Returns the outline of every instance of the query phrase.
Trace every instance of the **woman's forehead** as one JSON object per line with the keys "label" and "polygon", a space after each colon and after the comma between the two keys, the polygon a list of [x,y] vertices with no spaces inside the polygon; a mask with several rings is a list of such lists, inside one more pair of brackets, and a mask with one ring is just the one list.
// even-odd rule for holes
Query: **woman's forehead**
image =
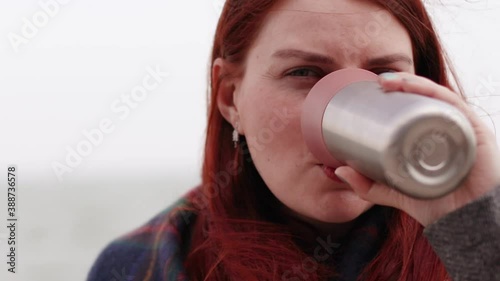
{"label": "woman's forehead", "polygon": [[264,33],[265,35],[283,39],[284,38],[293,40],[293,36],[305,37],[318,36],[330,36],[335,37],[352,35],[352,31],[371,34],[374,28],[378,36],[392,31],[395,24],[398,29],[404,29],[398,21],[391,13],[372,1],[368,0],[285,0],[277,3],[269,12],[264,20],[259,33]]}
{"label": "woman's forehead", "polygon": [[[298,10],[274,9],[267,17],[253,45],[266,53],[292,47],[301,47],[301,49],[326,53],[332,53],[337,57],[344,54],[334,54],[338,52],[359,53],[374,53],[381,55],[394,52],[411,54],[411,41],[408,33],[398,20],[387,11],[372,5],[370,10],[366,9],[358,13],[333,14],[321,12],[306,12]],[[303,3],[308,1],[291,1],[285,1],[297,6],[299,2]],[[311,2],[346,2],[344,1],[320,0]],[[281,5],[281,9],[287,6]],[[360,2],[355,0],[352,2]]]}
{"label": "woman's forehead", "polygon": [[372,0],[281,0],[273,7],[272,11],[290,11],[305,12],[323,14],[335,14],[339,15],[346,14],[357,14],[368,13],[381,8],[379,4]]}

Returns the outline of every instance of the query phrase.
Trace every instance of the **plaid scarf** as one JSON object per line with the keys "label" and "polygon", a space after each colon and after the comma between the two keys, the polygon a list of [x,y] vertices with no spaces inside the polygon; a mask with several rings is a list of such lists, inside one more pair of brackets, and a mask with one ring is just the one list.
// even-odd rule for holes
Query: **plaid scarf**
{"label": "plaid scarf", "polygon": [[[90,270],[86,281],[126,281],[139,280],[146,281],[165,280],[188,281],[183,264],[189,246],[190,232],[196,218],[194,213],[188,210],[190,203],[187,199],[192,192],[199,192],[199,187],[192,190],[138,229],[113,241],[102,251]],[[379,206],[375,206],[358,218],[354,228],[337,249],[333,253],[333,264],[341,276],[333,281],[348,281],[355,280],[365,265],[376,255],[385,236],[386,228],[386,216],[388,208]]]}
{"label": "plaid scarf", "polygon": [[86,281],[154,281],[158,280],[179,281],[188,281],[184,269],[183,262],[186,252],[190,235],[190,228],[194,223],[194,214],[186,209],[190,206],[187,199],[190,193],[199,191],[195,188],[139,228],[111,242],[100,254],[90,270]]}

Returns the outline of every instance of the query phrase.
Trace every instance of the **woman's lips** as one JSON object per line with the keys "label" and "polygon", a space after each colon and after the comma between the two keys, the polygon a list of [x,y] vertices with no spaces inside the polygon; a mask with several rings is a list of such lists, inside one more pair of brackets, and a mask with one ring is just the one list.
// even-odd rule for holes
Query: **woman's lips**
{"label": "woman's lips", "polygon": [[320,165],[324,172],[326,176],[336,182],[340,183],[344,183],[343,181],[338,178],[335,174],[335,172],[336,168],[331,167],[324,165]]}

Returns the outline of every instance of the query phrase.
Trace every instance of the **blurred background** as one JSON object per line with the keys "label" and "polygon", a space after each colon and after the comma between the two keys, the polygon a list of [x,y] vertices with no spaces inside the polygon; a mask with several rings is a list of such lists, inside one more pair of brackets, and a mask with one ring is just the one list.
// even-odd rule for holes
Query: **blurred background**
{"label": "blurred background", "polygon": [[[14,163],[18,169],[18,274],[7,274],[6,257],[8,228],[0,226],[0,280],[84,280],[98,253],[113,239],[141,225],[199,183],[205,123],[207,74],[210,49],[216,23],[224,1],[94,0],[25,0],[9,1],[1,0],[0,5],[0,184],[0,217],[6,225],[7,166]],[[483,0],[425,0],[471,103],[492,130],[500,130],[500,73],[498,69],[500,42],[497,32],[500,21],[500,2]],[[144,92],[142,85],[149,78],[151,87]]]}

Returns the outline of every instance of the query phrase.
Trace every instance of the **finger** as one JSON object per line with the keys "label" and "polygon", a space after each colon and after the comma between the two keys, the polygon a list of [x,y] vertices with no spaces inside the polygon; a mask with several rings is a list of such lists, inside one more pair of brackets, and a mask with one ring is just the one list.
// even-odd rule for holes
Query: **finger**
{"label": "finger", "polygon": [[357,194],[364,200],[380,205],[388,206],[396,208],[399,208],[404,205],[404,195],[392,188],[380,183],[375,182],[359,173],[350,167],[346,166],[343,166],[336,169],[335,174],[348,183]]}
{"label": "finger", "polygon": [[463,98],[446,87],[442,86],[427,78],[404,72],[400,72],[396,73],[384,73],[379,76],[379,82],[384,90],[388,92],[393,91],[399,91],[417,94],[440,100],[445,102],[455,107],[461,112],[472,122],[473,126],[478,126],[481,122],[479,118],[467,104]]}
{"label": "finger", "polygon": [[470,111],[462,97],[452,91],[446,87],[438,84],[427,78],[403,72],[399,72],[397,73],[386,73],[379,75],[379,82],[385,91],[400,91],[417,94],[441,100],[450,104],[458,108],[463,112],[466,113]]}
{"label": "finger", "polygon": [[368,193],[369,189],[370,189],[373,182],[372,180],[364,176],[348,166],[341,166],[343,167],[339,167],[335,170],[335,174],[349,185],[352,187],[355,186],[359,192],[359,195],[363,195],[367,193]]}

